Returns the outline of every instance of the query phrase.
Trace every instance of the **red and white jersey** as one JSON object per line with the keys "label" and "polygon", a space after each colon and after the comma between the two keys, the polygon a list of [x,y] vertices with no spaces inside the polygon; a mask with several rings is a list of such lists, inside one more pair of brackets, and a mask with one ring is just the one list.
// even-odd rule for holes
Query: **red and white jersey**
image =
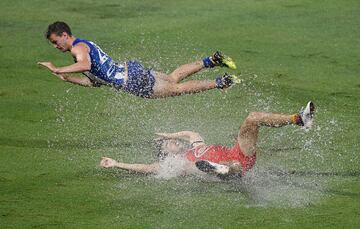
{"label": "red and white jersey", "polygon": [[238,143],[236,143],[233,148],[228,148],[224,146],[220,145],[204,145],[198,146],[187,151],[185,154],[186,159],[190,161],[194,161],[205,160],[216,163],[225,162],[236,161],[240,162],[244,172],[248,170],[253,167],[256,161],[256,153],[250,156],[247,156],[242,152]]}

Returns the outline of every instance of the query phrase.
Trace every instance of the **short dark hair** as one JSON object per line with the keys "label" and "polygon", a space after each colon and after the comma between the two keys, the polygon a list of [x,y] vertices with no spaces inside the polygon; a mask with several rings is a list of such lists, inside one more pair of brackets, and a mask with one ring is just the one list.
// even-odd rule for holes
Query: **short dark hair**
{"label": "short dark hair", "polygon": [[64,22],[58,21],[55,22],[49,25],[45,34],[46,38],[49,39],[49,38],[53,33],[59,36],[64,32],[65,32],[69,35],[72,36],[71,30],[69,26]]}

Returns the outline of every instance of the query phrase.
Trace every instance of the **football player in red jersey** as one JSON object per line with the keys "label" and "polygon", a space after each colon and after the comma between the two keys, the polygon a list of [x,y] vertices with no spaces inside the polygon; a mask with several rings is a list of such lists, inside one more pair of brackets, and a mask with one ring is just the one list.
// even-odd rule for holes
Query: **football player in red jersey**
{"label": "football player in red jersey", "polygon": [[151,164],[131,164],[119,162],[111,158],[103,157],[99,165],[105,168],[118,168],[130,171],[142,173],[149,173],[156,174],[160,172],[162,166],[162,162],[167,158],[176,156],[182,158],[185,162],[183,172],[184,175],[190,173],[202,171],[207,173],[211,173],[219,175],[223,177],[234,174],[242,176],[253,167],[256,161],[256,144],[258,137],[259,128],[262,126],[273,127],[280,127],[293,124],[301,126],[305,129],[311,128],[315,110],[314,104],[310,100],[304,110],[298,114],[286,114],[259,112],[251,112],[242,124],[234,146],[229,148],[221,145],[209,145],[205,144],[203,139],[198,133],[190,131],[183,131],[175,133],[156,133],[160,137],[157,139],[158,143],[159,154],[158,152],[159,161]]}

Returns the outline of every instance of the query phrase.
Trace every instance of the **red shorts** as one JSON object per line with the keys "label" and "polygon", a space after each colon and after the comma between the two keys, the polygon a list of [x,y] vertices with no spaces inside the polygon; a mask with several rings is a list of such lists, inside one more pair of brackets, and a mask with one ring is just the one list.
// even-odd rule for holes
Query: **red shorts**
{"label": "red shorts", "polygon": [[250,156],[246,156],[242,151],[238,142],[237,142],[232,148],[228,148],[221,145],[217,145],[199,146],[190,150],[186,152],[185,157],[190,161],[194,161],[205,160],[216,163],[235,161],[239,161],[242,167],[243,174],[254,166],[256,161],[256,153]]}

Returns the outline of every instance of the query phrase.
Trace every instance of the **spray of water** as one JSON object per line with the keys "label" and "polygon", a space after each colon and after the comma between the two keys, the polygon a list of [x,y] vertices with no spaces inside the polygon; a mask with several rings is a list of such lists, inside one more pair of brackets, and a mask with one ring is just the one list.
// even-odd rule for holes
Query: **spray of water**
{"label": "spray of water", "polygon": [[[98,149],[103,152],[111,152],[120,158],[130,158],[134,162],[151,162],[151,145],[148,140],[153,137],[152,132],[173,132],[183,130],[194,130],[200,132],[211,143],[229,143],[232,135],[238,131],[238,126],[250,111],[284,111],[283,107],[289,107],[290,101],[277,99],[277,85],[267,79],[262,81],[267,77],[257,74],[243,72],[241,76],[244,80],[239,94],[230,92],[216,95],[224,97],[220,102],[212,101],[206,93],[192,96],[190,106],[188,96],[174,98],[162,100],[147,100],[127,95],[107,89],[102,89],[102,105],[95,101],[92,107],[85,108],[74,98],[79,93],[78,89],[68,90],[66,98],[60,98],[56,108],[58,116],[56,120],[60,130],[70,139],[74,137],[84,140],[78,143],[87,150]],[[346,162],[339,160],[329,160],[332,153],[338,151],[334,143],[334,133],[342,132],[341,125],[338,121],[331,117],[330,112],[320,106],[317,115],[324,115],[329,119],[316,124],[312,131],[306,132],[294,126],[290,126],[279,129],[262,129],[260,133],[257,152],[259,158],[256,167],[240,180],[227,181],[223,183],[225,191],[234,191],[246,194],[250,201],[249,207],[258,206],[300,207],[313,203],[318,200],[324,195],[322,190],[326,189],[327,177],[323,176],[326,172],[330,173]],[[181,157],[169,157],[162,162],[160,171],[156,178],[166,180],[186,174],[187,162]],[[146,64],[160,68],[160,64],[171,63],[167,58],[166,62],[156,50],[161,50],[162,42],[156,41],[146,47],[153,48],[154,55],[159,57],[148,61],[144,60]],[[102,138],[88,138],[90,128],[96,130],[96,136],[107,136]],[[213,182],[219,178],[200,175],[195,177]],[[213,122],[220,116],[228,117],[229,122]],[[119,130],[126,130],[127,139],[119,137]],[[240,108],[228,112],[229,107],[234,106],[234,99]],[[206,71],[197,75],[197,78],[208,78]],[[78,110],[78,116],[71,116],[73,110]],[[165,64],[168,69],[175,68],[170,64]],[[142,42],[147,44],[151,42],[144,38]],[[127,105],[123,104],[123,99],[127,99]],[[155,111],[152,116],[147,111]],[[267,91],[258,91],[259,87]],[[85,126],[82,118],[87,120]],[[49,148],[54,147],[49,142]],[[252,83],[255,78],[257,84]],[[124,56],[131,55],[125,52]],[[52,142],[56,141],[56,135]]]}

